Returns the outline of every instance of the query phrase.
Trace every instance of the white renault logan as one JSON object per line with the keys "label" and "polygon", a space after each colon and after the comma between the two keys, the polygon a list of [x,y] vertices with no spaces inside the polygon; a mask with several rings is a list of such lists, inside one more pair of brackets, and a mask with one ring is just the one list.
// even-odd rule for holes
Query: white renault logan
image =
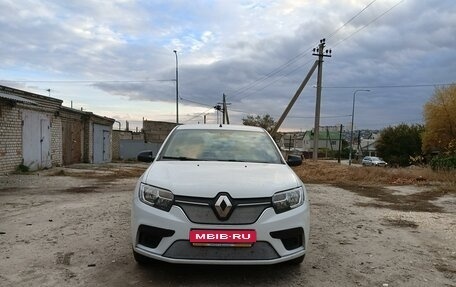
{"label": "white renault logan", "polygon": [[301,164],[300,158],[292,157],[287,163],[272,138],[264,129],[256,127],[228,125],[179,125],[172,131],[149,167],[139,179],[134,192],[131,219],[131,232],[134,257],[138,263],[145,263],[153,259],[174,263],[195,264],[273,264],[288,261],[295,263],[302,263],[308,247],[310,218],[309,203],[305,186],[289,166]]}

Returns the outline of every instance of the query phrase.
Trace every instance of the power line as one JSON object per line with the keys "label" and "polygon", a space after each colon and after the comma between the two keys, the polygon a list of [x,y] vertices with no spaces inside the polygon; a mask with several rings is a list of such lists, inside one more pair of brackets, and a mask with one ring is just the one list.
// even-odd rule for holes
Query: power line
{"label": "power line", "polygon": [[[332,116],[322,116],[319,118],[340,118],[351,117],[351,115],[336,115]],[[236,112],[244,114],[250,115],[253,113],[237,109],[230,108],[230,111],[233,112],[233,111]],[[294,116],[290,115],[292,116],[287,116],[287,118],[295,118],[299,119],[314,118],[314,116]],[[278,116],[276,115],[270,115],[275,118]]]}
{"label": "power line", "polygon": [[394,88],[413,88],[426,87],[430,87],[447,86],[454,85],[454,83],[438,83],[434,84],[419,84],[399,85],[385,85],[365,86],[324,86],[321,88],[326,89],[359,89],[368,88],[373,89]]}
{"label": "power line", "polygon": [[[351,115],[340,115],[336,116],[320,116],[320,118],[342,118],[351,117]],[[288,118],[306,119],[308,118],[313,120],[314,116],[288,116]]]}
{"label": "power line", "polygon": [[199,102],[192,100],[187,99],[182,97],[179,97],[180,100],[196,104],[202,106],[210,107],[213,108],[213,105],[208,104]]}
{"label": "power line", "polygon": [[137,83],[158,82],[162,82],[175,81],[174,79],[170,80],[166,79],[158,80],[160,79],[151,79],[147,80],[2,80],[6,82],[28,83],[55,83],[70,84],[74,83],[77,84],[82,83],[80,84],[101,83]]}
{"label": "power line", "polygon": [[213,106],[212,108],[207,110],[207,111],[200,113],[184,121],[184,122],[188,122],[194,119],[202,116],[206,114],[213,109],[214,109]]}
{"label": "power line", "polygon": [[[306,49],[302,52],[290,59],[286,62],[273,70],[264,76],[232,92],[234,94],[240,95],[251,89],[256,86],[261,82],[265,81],[268,79],[284,70],[298,59],[302,57],[309,52],[310,52],[314,45],[313,45]],[[360,11],[351,18],[337,29],[330,34],[327,38],[330,38],[339,32],[343,28],[356,18],[377,0],[373,0]],[[284,75],[286,76],[300,68],[299,67]],[[272,83],[259,90],[255,91],[256,92],[260,91],[267,87],[271,85]],[[254,92],[252,92],[247,95],[239,99],[239,100],[244,98],[248,96]],[[304,65],[308,63],[307,61]],[[272,81],[275,82],[277,81]]]}
{"label": "power line", "polygon": [[406,0],[401,0],[395,4],[383,13],[378,16],[363,26],[359,29],[355,31],[351,34],[345,38],[336,43],[333,47],[337,47],[339,45],[343,42],[350,38],[354,35],[361,31],[367,27],[371,24],[375,22],[379,19],[381,18],[391,11],[400,4]]}
{"label": "power line", "polygon": [[367,5],[360,11],[346,22],[333,32],[328,36],[326,38],[328,39],[332,37],[332,36],[336,34],[343,28],[356,18],[369,7],[375,2],[377,1],[375,0],[374,0]]}

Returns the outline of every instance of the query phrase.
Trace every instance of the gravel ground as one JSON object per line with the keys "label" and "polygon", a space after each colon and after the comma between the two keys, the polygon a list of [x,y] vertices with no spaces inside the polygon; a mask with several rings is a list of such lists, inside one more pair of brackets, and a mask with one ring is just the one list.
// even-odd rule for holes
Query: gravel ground
{"label": "gravel ground", "polygon": [[[80,165],[69,168],[57,168],[32,174],[0,176],[0,286],[353,286],[456,286],[456,206],[454,197],[444,197],[434,200],[432,204],[442,205],[443,211],[435,212],[400,211],[381,204],[380,199],[365,196],[361,193],[325,185],[308,185],[312,216],[310,248],[303,264],[296,266],[284,264],[272,266],[242,267],[238,266],[196,266],[157,264],[143,267],[136,264],[132,256],[129,229],[131,195],[137,178],[147,166],[140,164],[112,164],[108,165]],[[398,196],[424,192],[421,187],[408,186],[404,187],[387,187],[391,192]]]}

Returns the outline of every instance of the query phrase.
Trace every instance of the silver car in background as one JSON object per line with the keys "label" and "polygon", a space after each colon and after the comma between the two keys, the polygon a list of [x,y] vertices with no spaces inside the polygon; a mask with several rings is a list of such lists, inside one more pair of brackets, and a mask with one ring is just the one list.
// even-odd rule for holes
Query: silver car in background
{"label": "silver car in background", "polygon": [[382,159],[378,157],[372,156],[367,156],[363,158],[362,163],[363,166],[378,166],[383,167],[387,166],[387,163]]}

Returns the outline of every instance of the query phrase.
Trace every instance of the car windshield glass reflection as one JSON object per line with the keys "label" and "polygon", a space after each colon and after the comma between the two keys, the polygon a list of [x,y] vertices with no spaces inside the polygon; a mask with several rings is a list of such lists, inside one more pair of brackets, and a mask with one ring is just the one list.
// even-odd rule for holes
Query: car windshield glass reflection
{"label": "car windshield glass reflection", "polygon": [[265,132],[218,130],[180,130],[175,132],[166,145],[162,153],[161,160],[183,160],[216,161],[249,162],[274,163],[282,163],[281,158],[271,138]]}

